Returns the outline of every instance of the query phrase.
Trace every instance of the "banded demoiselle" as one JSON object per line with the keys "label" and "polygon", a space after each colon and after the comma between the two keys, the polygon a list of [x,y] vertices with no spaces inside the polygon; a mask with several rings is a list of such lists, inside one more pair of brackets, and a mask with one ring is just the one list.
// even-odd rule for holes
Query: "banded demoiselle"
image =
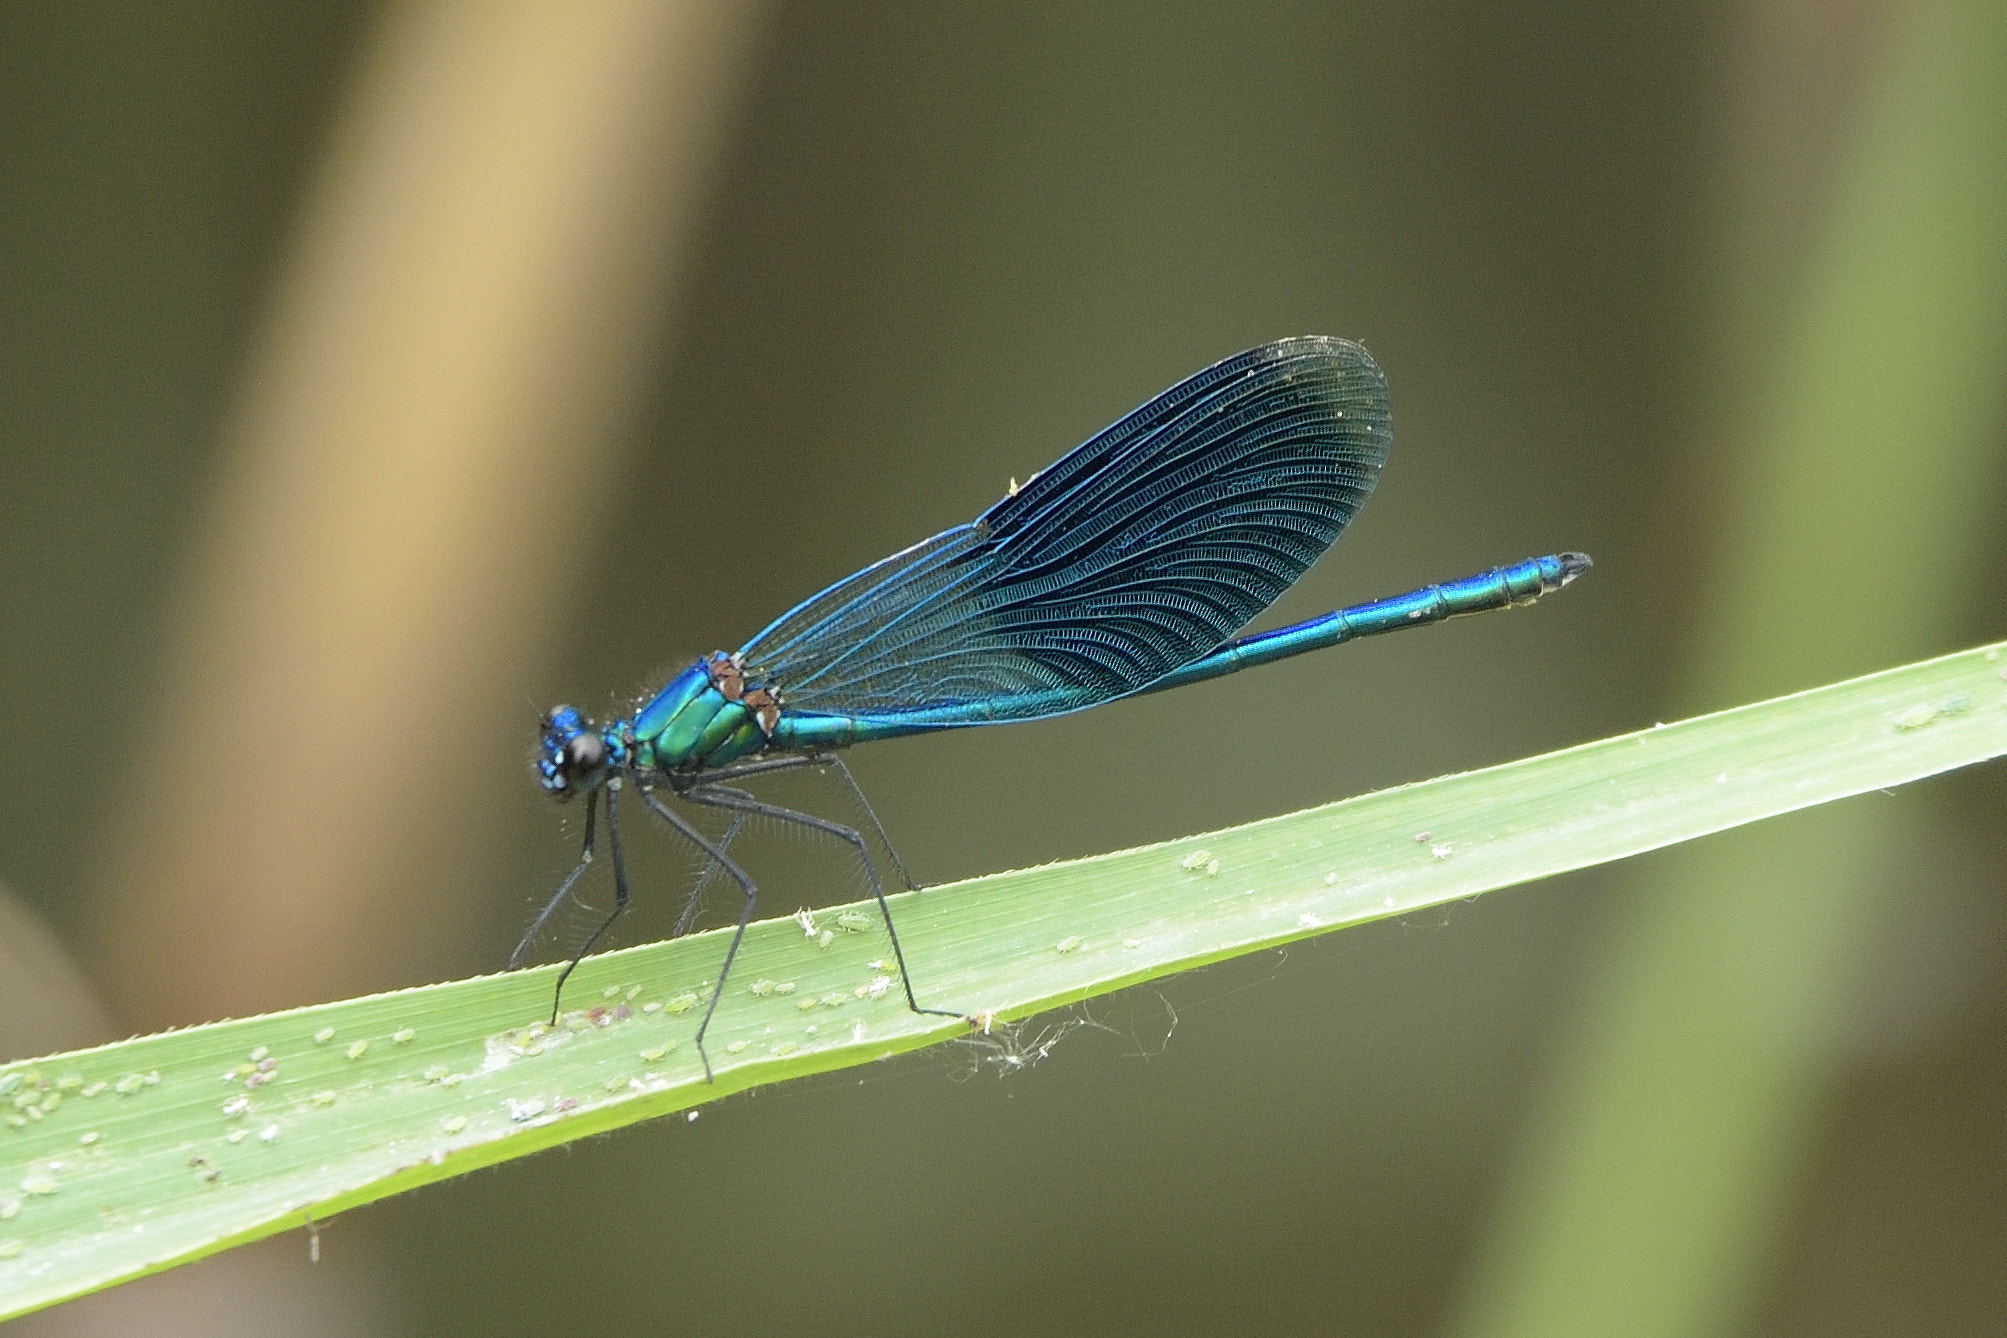
{"label": "banded demoiselle", "polygon": [[[1039,473],[976,518],[865,568],[795,606],[734,653],[715,652],[690,665],[628,716],[598,726],[567,705],[544,718],[536,771],[551,796],[587,796],[583,852],[511,959],[516,966],[594,858],[599,798],[604,794],[616,903],[561,972],[556,989],[627,905],[629,893],[618,822],[618,796],[630,787],[646,806],[738,885],[744,903],[695,1039],[708,1074],[703,1040],[757,902],[757,885],[727,849],[742,820],[756,814],[821,832],[855,848],[881,911],[909,1007],[918,1014],[963,1015],[918,1004],[876,866],[858,829],[756,799],[739,782],[802,765],[835,768],[882,840],[885,835],[836,751],[861,742],[935,730],[1040,719],[1210,678],[1365,636],[1530,602],[1567,584],[1592,564],[1579,552],[1544,556],[1250,636],[1234,636],[1292,585],[1336,539],[1374,488],[1392,439],[1385,376],[1361,345],[1337,337],[1284,338],[1232,356],[1169,388]],[[662,800],[658,788],[686,802],[734,813],[732,828],[715,841]]]}

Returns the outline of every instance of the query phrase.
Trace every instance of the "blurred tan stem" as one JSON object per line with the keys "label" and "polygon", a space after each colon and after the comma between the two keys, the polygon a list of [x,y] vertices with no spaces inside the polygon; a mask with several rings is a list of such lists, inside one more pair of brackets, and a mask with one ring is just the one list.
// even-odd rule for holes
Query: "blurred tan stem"
{"label": "blurred tan stem", "polygon": [[665,312],[754,27],[754,4],[420,0],[391,8],[339,114],[245,373],[156,697],[125,704],[141,737],[98,908],[101,979],[127,1026],[146,1027],[259,1010],[408,981],[440,960],[480,870],[464,738],[512,710],[578,577],[626,416]]}

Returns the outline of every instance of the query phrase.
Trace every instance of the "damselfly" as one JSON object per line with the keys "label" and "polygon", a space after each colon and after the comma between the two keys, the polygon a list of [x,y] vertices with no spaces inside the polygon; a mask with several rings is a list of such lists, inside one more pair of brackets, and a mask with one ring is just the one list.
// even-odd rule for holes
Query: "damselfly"
{"label": "damselfly", "polygon": [[[858,829],[754,798],[740,782],[801,765],[831,767],[848,783],[881,840],[884,834],[837,752],[856,743],[934,730],[1039,719],[1222,675],[1364,636],[1529,602],[1567,584],[1591,565],[1579,552],[1540,557],[1258,634],[1235,637],[1328,549],[1373,489],[1392,439],[1385,376],[1362,347],[1343,338],[1287,338],[1237,354],[1177,384],[1085,442],[977,517],[849,576],[790,610],[734,653],[715,652],[690,665],[627,717],[597,725],[566,705],[544,719],[537,771],[543,788],[556,798],[587,797],[583,853],[517,949],[516,965],[592,861],[603,795],[616,903],[560,974],[556,989],[629,902],[617,803],[628,790],[738,886],[743,906],[695,1038],[709,1076],[703,1038],[757,902],[757,885],[728,849],[737,822],[760,815],[822,832],[855,848],[881,910],[909,1007],[920,1014],[963,1015],[918,1004],[876,866]],[[658,794],[735,814],[733,829],[714,841]]]}

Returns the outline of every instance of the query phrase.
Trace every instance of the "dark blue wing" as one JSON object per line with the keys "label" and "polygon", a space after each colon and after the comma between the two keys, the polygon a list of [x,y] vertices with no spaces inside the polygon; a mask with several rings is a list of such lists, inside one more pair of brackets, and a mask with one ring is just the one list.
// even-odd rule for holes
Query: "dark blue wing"
{"label": "dark blue wing", "polygon": [[1265,609],[1327,549],[1371,492],[1391,441],[1385,377],[1361,346],[1339,338],[1302,336],[1248,350],[1187,378],[1090,439],[977,518],[858,572],[798,606],[753,639],[742,651],[749,678],[776,686],[788,710],[945,724],[1031,719],[1079,709],[1131,693],[1212,650]]}

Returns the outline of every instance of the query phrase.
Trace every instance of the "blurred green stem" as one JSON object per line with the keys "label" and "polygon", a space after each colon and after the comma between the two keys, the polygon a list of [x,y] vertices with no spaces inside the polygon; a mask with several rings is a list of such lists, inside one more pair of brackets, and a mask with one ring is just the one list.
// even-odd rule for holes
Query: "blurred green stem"
{"label": "blurred green stem", "polygon": [[[1928,0],[1895,8],[1795,301],[1755,374],[1733,378],[1753,399],[1727,408],[1749,429],[1720,468],[1742,476],[1737,511],[1726,525],[1702,660],[1687,671],[1690,704],[1738,699],[1929,651],[1954,639],[2000,491],[2001,376],[2007,341],[2007,8],[1988,0]],[[1861,804],[1716,837],[1652,862],[1587,984],[1573,1042],[1564,1049],[1492,1222],[1454,1332],[1466,1335],[1683,1335],[1729,1332],[1747,1317],[1836,1081],[1825,1039],[1895,888],[1875,877],[1905,840],[1900,806]],[[1754,340],[1729,338],[1738,356],[1755,357]]]}

